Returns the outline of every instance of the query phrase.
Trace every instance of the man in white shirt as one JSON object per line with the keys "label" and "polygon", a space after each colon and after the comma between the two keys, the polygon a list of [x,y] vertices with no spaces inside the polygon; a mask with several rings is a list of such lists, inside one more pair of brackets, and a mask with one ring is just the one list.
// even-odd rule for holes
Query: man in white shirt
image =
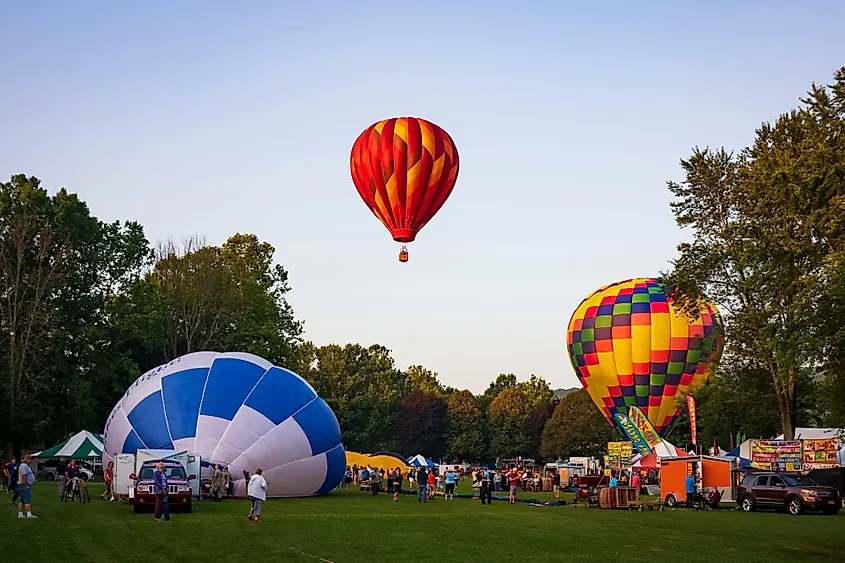
{"label": "man in white shirt", "polygon": [[254,521],[259,521],[261,512],[262,504],[266,499],[266,494],[267,482],[262,475],[262,469],[258,468],[253,476],[251,476],[247,486],[247,494],[251,504],[251,509],[247,519]]}
{"label": "man in white shirt", "polygon": [[27,455],[24,459],[24,463],[21,464],[18,473],[17,483],[20,497],[18,518],[38,518],[31,512],[32,487],[35,482],[35,476],[31,469],[31,457]]}

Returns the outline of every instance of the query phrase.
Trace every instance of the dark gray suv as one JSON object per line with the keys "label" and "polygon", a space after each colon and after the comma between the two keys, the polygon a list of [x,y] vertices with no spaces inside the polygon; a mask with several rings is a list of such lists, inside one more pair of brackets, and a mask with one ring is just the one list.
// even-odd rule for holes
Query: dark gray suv
{"label": "dark gray suv", "polygon": [[750,512],[760,508],[786,509],[792,515],[800,515],[806,510],[818,510],[828,515],[836,515],[842,507],[842,500],[837,489],[820,485],[809,477],[795,473],[763,472],[755,472],[747,475],[738,487],[737,503],[743,511]]}

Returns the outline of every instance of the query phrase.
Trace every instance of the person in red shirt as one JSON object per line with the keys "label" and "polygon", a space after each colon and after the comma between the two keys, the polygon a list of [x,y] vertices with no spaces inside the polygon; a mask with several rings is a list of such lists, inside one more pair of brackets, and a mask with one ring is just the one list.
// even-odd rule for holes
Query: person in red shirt
{"label": "person in red shirt", "polygon": [[631,485],[636,491],[637,500],[640,496],[641,484],[641,478],[639,473],[635,473],[632,478]]}
{"label": "person in red shirt", "polygon": [[513,467],[508,474],[508,480],[510,489],[509,496],[509,500],[510,504],[514,504],[516,499],[516,490],[520,482],[519,477],[515,469]]}
{"label": "person in red shirt", "polygon": [[433,499],[435,495],[436,487],[436,477],[433,470],[428,473],[427,481],[428,487],[428,492],[429,498]]}
{"label": "person in red shirt", "polygon": [[114,471],[114,465],[113,461],[109,461],[108,465],[104,473],[104,480],[106,485],[106,489],[100,499],[105,500],[115,501],[114,493],[113,489]]}

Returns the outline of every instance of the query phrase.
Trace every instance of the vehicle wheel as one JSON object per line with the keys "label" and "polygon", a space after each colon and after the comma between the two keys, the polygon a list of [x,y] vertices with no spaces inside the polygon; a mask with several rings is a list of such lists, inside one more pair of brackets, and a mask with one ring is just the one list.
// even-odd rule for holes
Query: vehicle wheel
{"label": "vehicle wheel", "polygon": [[648,509],[649,511],[653,511],[654,510],[654,506],[650,505],[649,505]]}
{"label": "vehicle wheel", "polygon": [[186,506],[184,510],[187,513],[192,513],[192,503]]}
{"label": "vehicle wheel", "polygon": [[754,499],[749,494],[741,498],[740,505],[742,511],[747,512],[752,512],[756,510],[756,503]]}
{"label": "vehicle wheel", "polygon": [[670,507],[675,507],[677,504],[677,500],[674,494],[670,494],[666,496],[665,500],[665,504],[669,506]]}
{"label": "vehicle wheel", "polygon": [[133,512],[136,514],[138,514],[142,512],[142,507],[140,504],[136,503],[134,503],[133,506]]}
{"label": "vehicle wheel", "polygon": [[48,481],[55,481],[56,479],[56,475],[52,473],[47,473],[46,476],[45,480]]}
{"label": "vehicle wheel", "polygon": [[643,510],[643,506],[641,505],[639,505],[637,510],[640,512],[644,511]]}
{"label": "vehicle wheel", "polygon": [[80,475],[80,479],[83,481],[87,481],[88,478],[87,474],[83,473],[81,474]]}
{"label": "vehicle wheel", "polygon": [[665,511],[665,509],[663,505],[659,505],[661,506],[658,506],[657,510],[661,512]]}
{"label": "vehicle wheel", "polygon": [[801,515],[804,510],[803,503],[800,498],[796,497],[791,497],[787,502],[787,508],[788,512],[792,515]]}
{"label": "vehicle wheel", "polygon": [[822,509],[822,513],[825,515],[834,515],[838,514],[841,508],[841,505],[836,505],[838,506],[826,507]]}

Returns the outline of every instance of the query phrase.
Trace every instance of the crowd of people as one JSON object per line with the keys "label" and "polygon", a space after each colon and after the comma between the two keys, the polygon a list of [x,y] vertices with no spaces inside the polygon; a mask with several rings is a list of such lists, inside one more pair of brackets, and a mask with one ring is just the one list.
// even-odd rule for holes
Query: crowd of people
{"label": "crowd of people", "polygon": [[[437,492],[442,492],[446,500],[453,500],[457,484],[467,477],[471,478],[473,491],[477,491],[483,505],[492,503],[492,492],[508,491],[510,504],[516,503],[516,494],[518,489],[529,492],[540,492],[544,490],[542,473],[528,468],[512,468],[500,470],[480,468],[466,472],[462,466],[448,466],[444,469],[423,467],[411,468],[405,474],[400,467],[389,468],[353,465],[347,466],[341,489],[356,485],[362,490],[370,490],[374,497],[381,492],[383,485],[386,493],[393,496],[394,502],[398,501],[403,483],[407,480],[411,492],[416,491],[417,502],[425,502],[433,498]],[[560,499],[561,483],[560,472],[550,471],[547,476],[557,499]]]}

